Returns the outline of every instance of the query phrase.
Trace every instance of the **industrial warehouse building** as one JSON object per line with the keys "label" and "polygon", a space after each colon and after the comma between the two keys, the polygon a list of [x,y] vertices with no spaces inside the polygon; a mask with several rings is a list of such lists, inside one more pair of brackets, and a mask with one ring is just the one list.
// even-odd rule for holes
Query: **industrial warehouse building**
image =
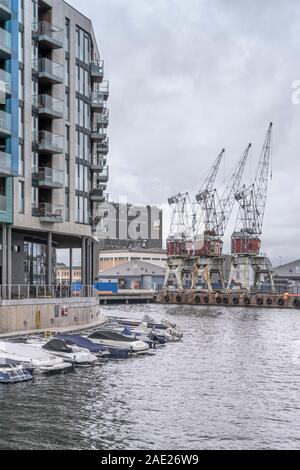
{"label": "industrial warehouse building", "polygon": [[274,279],[276,283],[276,284],[280,284],[284,285],[286,283],[290,284],[291,286],[295,286],[296,288],[300,288],[300,259],[295,261],[294,261],[274,268]]}
{"label": "industrial warehouse building", "polygon": [[155,290],[160,289],[163,287],[165,275],[165,269],[159,266],[143,261],[132,261],[107,270],[99,274],[99,281],[118,281],[119,289],[140,289],[149,290],[153,289]]}
{"label": "industrial warehouse building", "polygon": [[[95,241],[92,228],[98,205],[107,199],[105,192],[108,179],[108,168],[106,164],[108,151],[107,127],[110,120],[106,103],[109,95],[109,83],[103,80],[104,68],[97,45],[91,21],[62,0],[0,1],[0,80],[1,84],[0,135],[0,191],[1,257],[0,281],[1,285],[51,285],[55,283],[56,249],[69,249],[72,266],[72,249],[80,247],[82,254],[82,284],[91,284],[99,268],[95,264]],[[73,270],[71,265],[70,283]],[[6,296],[5,289],[1,293]]]}

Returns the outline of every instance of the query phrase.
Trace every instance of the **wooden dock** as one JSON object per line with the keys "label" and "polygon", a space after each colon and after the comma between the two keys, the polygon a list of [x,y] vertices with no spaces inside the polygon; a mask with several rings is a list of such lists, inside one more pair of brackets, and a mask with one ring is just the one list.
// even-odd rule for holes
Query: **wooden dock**
{"label": "wooden dock", "polygon": [[99,299],[100,305],[117,304],[124,304],[145,303],[153,303],[157,301],[157,293],[152,291],[140,290],[121,290],[117,293],[99,293]]}

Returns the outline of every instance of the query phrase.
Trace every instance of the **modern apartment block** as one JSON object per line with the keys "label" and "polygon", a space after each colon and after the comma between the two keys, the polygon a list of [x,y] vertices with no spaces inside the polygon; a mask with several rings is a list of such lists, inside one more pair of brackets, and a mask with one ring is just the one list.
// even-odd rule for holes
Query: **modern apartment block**
{"label": "modern apartment block", "polygon": [[106,189],[108,178],[107,156],[109,148],[107,133],[109,118],[107,103],[109,95],[109,84],[104,79],[104,67],[97,45],[91,21],[62,0],[0,0],[0,165],[1,285],[53,285],[55,281],[56,249],[69,249],[72,258],[72,249],[82,248],[82,284],[92,284],[94,276],[95,242],[92,230],[94,217],[98,204],[106,200]]}

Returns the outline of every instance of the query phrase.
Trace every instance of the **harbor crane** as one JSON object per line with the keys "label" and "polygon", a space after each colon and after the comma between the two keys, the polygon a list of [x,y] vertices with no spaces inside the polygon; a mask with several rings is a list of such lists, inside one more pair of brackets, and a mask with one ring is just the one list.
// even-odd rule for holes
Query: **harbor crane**
{"label": "harbor crane", "polygon": [[167,249],[168,259],[164,285],[167,287],[169,279],[173,275],[175,276],[177,285],[179,289],[183,289],[182,282],[182,272],[184,269],[184,263],[187,256],[187,243],[192,240],[192,230],[194,218],[193,206],[191,203],[190,197],[188,192],[184,193],[180,193],[168,199],[168,203],[172,209],[172,217],[169,236],[167,240]]}
{"label": "harbor crane", "polygon": [[[255,289],[262,280],[262,276],[268,277],[273,291],[275,290],[270,260],[264,256],[260,255],[261,241],[261,236],[263,227],[270,169],[271,147],[273,123],[270,123],[265,139],[259,161],[254,180],[250,186],[244,186],[235,193],[235,198],[239,205],[239,209],[236,224],[235,230],[232,236],[231,249],[233,257],[228,282],[228,289],[233,284],[238,284],[245,290],[251,290],[251,284]],[[253,275],[253,282],[251,279],[251,267]]]}
{"label": "harbor crane", "polygon": [[[225,288],[224,273],[224,257],[222,257],[223,243],[223,239],[235,202],[235,195],[240,185],[249,155],[251,144],[249,144],[236,165],[220,199],[216,191],[214,184],[220,164],[218,159],[211,172],[211,179],[208,180],[207,185],[210,189],[206,189],[199,192],[196,196],[196,200],[199,205],[204,216],[204,226],[203,243],[202,248],[194,253],[196,256],[193,268],[193,273],[192,288],[196,288],[199,277],[202,276],[209,291],[212,291],[212,276],[217,273],[223,289]],[[222,151],[221,157],[225,151]]]}

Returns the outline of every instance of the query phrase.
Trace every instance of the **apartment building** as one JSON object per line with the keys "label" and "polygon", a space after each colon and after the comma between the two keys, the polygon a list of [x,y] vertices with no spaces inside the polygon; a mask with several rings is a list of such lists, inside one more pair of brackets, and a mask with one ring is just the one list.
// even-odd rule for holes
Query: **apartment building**
{"label": "apartment building", "polygon": [[62,0],[0,0],[0,171],[1,285],[38,284],[51,285],[55,283],[56,249],[69,249],[72,266],[72,250],[81,248],[82,284],[92,284],[95,271],[95,242],[92,229],[98,204],[104,202],[107,197],[105,193],[109,175],[107,161],[109,146],[107,131],[109,116],[107,105],[109,94],[109,83],[104,80],[104,64],[99,52],[91,21],[79,12]]}

